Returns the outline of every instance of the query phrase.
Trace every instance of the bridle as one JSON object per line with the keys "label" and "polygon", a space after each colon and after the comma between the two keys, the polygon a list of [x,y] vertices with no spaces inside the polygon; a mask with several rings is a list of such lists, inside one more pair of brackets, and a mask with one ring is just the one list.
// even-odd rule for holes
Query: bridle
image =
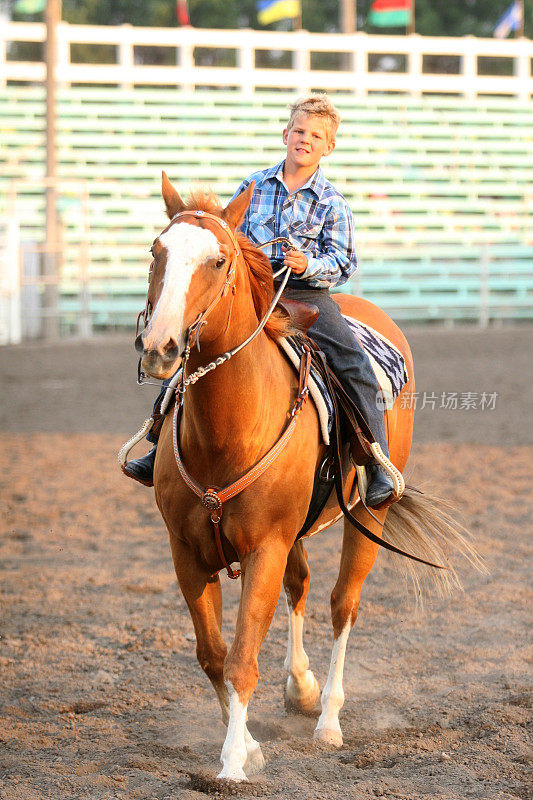
{"label": "bridle", "polygon": [[205,310],[199,314],[197,318],[188,329],[186,338],[187,344],[191,341],[195,344],[198,350],[200,350],[200,345],[199,338],[202,327],[207,324],[207,318],[218,304],[222,298],[224,298],[230,289],[235,296],[236,288],[235,281],[237,256],[241,252],[234,234],[226,222],[222,219],[205,211],[197,210],[195,211],[185,211],[178,214],[172,219],[176,220],[191,215],[195,218],[205,218],[213,220],[218,224],[229,237],[233,246],[233,250],[225,279],[219,292]]}
{"label": "bridle", "polygon": [[[187,216],[195,218],[207,218],[215,221],[229,237],[233,246],[233,250],[224,282],[219,292],[205,310],[199,314],[197,318],[187,330],[187,341],[194,337],[196,346],[200,349],[199,336],[201,329],[206,323],[207,316],[212,312],[219,302],[227,293],[230,287],[235,294],[235,285],[236,263],[240,250],[234,234],[225,221],[214,215],[201,210],[194,211],[184,211],[177,214],[173,217],[172,222]],[[149,322],[153,311],[151,304],[147,298],[146,305],[143,311],[138,315],[136,336],[139,332],[140,319],[143,319],[145,329]],[[148,275],[148,282],[150,282],[153,269],[151,264]]]}
{"label": "bridle", "polygon": [[[207,307],[188,328],[185,337],[185,347],[181,355],[183,369],[181,382],[177,390],[183,395],[188,386],[195,383],[206,374],[226,362],[247,345],[259,334],[266,324],[274,309],[285,287],[291,272],[290,268],[283,269],[275,273],[273,277],[278,277],[281,273],[286,272],[280,284],[266,313],[255,330],[246,340],[236,347],[218,356],[215,360],[204,366],[200,366],[196,371],[186,378],[185,369],[191,350],[191,344],[200,351],[200,343],[199,338],[202,327],[207,324],[207,318],[224,296],[231,290],[234,296],[236,292],[235,280],[237,259],[241,251],[234,233],[226,222],[216,215],[200,210],[179,212],[172,221],[188,216],[198,219],[209,219],[215,222],[229,237],[233,246],[233,251],[224,282],[219,292]],[[147,298],[146,308],[139,315],[137,321],[137,337],[141,317],[146,328],[150,320],[152,308]],[[139,359],[137,384],[161,385],[149,380],[141,368],[141,359]],[[290,248],[294,247],[287,237],[278,237],[258,246],[259,250],[269,245],[280,242]],[[227,327],[232,310],[230,306]],[[148,275],[150,281],[152,270],[151,267]]]}

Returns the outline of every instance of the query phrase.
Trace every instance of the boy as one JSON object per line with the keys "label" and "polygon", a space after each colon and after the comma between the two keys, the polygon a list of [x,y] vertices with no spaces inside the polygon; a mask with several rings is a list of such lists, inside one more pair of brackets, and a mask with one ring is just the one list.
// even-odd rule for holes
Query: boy
{"label": "boy", "polygon": [[[290,118],[282,136],[287,155],[280,164],[253,174],[242,183],[233,197],[237,196],[254,180],[255,190],[240,230],[255,244],[261,245],[272,239],[282,236],[289,238],[295,249],[285,250],[278,243],[264,248],[276,272],[281,266],[291,267],[291,274],[285,292],[289,298],[309,302],[319,307],[319,317],[308,332],[326,355],[329,364],[345,390],[356,402],[384,453],[388,457],[383,415],[375,403],[378,386],[368,358],[353,335],[328,290],[345,282],[357,267],[354,245],[354,220],[346,201],[323,175],[318,162],[333,151],[340,116],[326,95],[311,95],[292,104]],[[367,467],[368,483],[366,501],[370,508],[379,505],[390,496],[394,488],[391,478],[372,461]],[[129,475],[146,483],[152,482],[155,446],[145,457],[128,463],[126,470]]]}

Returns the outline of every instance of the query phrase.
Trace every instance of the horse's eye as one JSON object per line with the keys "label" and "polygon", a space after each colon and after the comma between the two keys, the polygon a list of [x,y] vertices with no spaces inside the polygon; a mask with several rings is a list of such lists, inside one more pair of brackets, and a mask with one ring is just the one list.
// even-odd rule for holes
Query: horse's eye
{"label": "horse's eye", "polygon": [[223,267],[226,261],[225,257],[223,256],[221,256],[216,262],[215,264],[216,268],[220,269],[221,268]]}

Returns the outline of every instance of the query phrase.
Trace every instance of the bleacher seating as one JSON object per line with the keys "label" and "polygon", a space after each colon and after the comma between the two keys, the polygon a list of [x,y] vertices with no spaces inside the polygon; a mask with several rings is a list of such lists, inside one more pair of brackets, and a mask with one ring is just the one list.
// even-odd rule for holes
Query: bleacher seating
{"label": "bleacher seating", "polygon": [[[398,320],[514,319],[533,318],[533,110],[516,99],[486,98],[473,101],[451,97],[375,95],[360,99],[341,95],[334,97],[343,117],[336,150],[324,164],[325,173],[347,197],[356,217],[360,270],[343,290],[356,291],[383,307]],[[224,90],[184,93],[175,89],[69,88],[59,92],[59,201],[64,255],[61,276],[62,325],[75,330],[81,302],[80,276],[86,256],[92,326],[131,327],[145,295],[149,245],[165,222],[160,194],[160,172],[164,168],[183,194],[197,183],[210,186],[226,201],[247,173],[282,159],[281,131],[287,116],[286,98],[279,93],[257,92],[251,98]],[[45,114],[43,87],[9,86],[0,89],[0,226],[14,212],[18,218],[23,242],[42,243],[44,226]]]}

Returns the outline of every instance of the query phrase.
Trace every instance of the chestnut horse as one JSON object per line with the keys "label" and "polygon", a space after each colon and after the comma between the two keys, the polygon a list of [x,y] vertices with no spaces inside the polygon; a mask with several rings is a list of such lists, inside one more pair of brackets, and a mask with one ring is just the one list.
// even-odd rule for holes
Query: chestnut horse
{"label": "chestnut horse", "polygon": [[[216,690],[227,732],[222,751],[220,777],[239,782],[265,765],[260,747],[246,728],[247,708],[258,679],[258,654],[284,586],[289,614],[286,696],[294,708],[307,712],[316,705],[320,692],[303,646],[304,613],[309,586],[309,570],[302,540],[295,541],[309,509],[315,471],[324,451],[317,413],[311,401],[304,404],[286,446],[254,483],[226,502],[221,523],[224,552],[228,562],[241,562],[241,595],[234,640],[228,652],[221,633],[222,601],[218,572],[224,567],[208,511],[177,469],[176,448],[188,475],[203,487],[223,487],[239,479],[269,451],[285,429],[298,387],[298,377],[275,341],[289,330],[286,316],[276,309],[263,330],[242,350],[186,387],[182,400],[177,449],[173,441],[173,414],[166,415],[157,450],[154,480],[156,502],[168,529],[175,571],[194,624],[198,661]],[[253,184],[223,210],[214,195],[197,194],[186,205],[163,173],[163,196],[170,223],[154,242],[147,308],[152,310],[147,326],[136,342],[144,372],[160,380],[172,376],[187,352],[186,376],[241,344],[256,330],[274,295],[269,259],[237,232],[253,193]],[[338,715],[343,703],[342,675],[347,639],[357,617],[362,585],[376,558],[378,547],[345,520],[339,574],[330,598],[334,641],[329,674],[321,695],[321,711],[314,737],[338,747],[343,743]],[[371,516],[354,498],[355,470],[346,478],[345,497],[357,519],[380,538],[387,513],[393,522],[385,529],[387,540],[402,546],[410,540],[423,555],[442,561],[445,556],[439,542],[459,538],[441,517],[438,537],[432,537],[432,510],[422,496],[406,493],[400,502]],[[401,401],[414,390],[412,357],[406,339],[389,317],[372,303],[347,295],[337,296],[342,309],[386,336],[404,355],[409,381],[385,419],[392,463],[403,472],[410,451],[413,423],[412,403]],[[308,536],[326,528],[342,516],[335,498],[331,498]],[[196,330],[197,347],[191,344],[190,330]]]}

